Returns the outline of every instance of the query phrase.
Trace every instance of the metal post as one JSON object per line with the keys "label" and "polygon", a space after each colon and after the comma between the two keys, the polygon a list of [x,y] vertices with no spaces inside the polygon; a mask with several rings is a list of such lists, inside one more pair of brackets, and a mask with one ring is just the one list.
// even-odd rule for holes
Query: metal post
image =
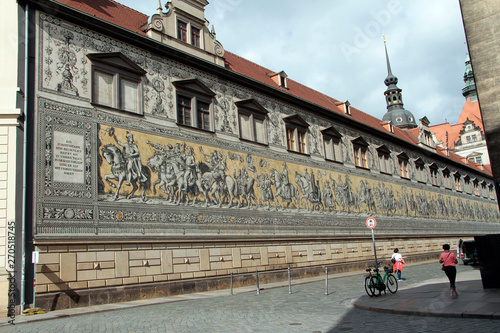
{"label": "metal post", "polygon": [[328,295],[328,269],[329,268],[325,267],[325,295]]}
{"label": "metal post", "polygon": [[289,290],[289,294],[292,294],[291,285],[291,271],[289,266],[288,268],[288,282]]}
{"label": "metal post", "polygon": [[260,295],[260,291],[259,282],[258,270],[256,268],[256,281],[257,291],[257,295]]}
{"label": "metal post", "polygon": [[230,277],[230,294],[232,297],[233,293],[233,272],[231,272]]}
{"label": "metal post", "polygon": [[34,266],[34,270],[33,287],[33,310],[36,307],[35,302],[35,296],[36,292],[35,294],[36,284],[36,264],[32,265]]}
{"label": "metal post", "polygon": [[374,230],[373,228],[371,229],[373,245],[374,249],[375,263],[375,268],[378,268],[377,256],[376,252],[376,248],[374,234]]}

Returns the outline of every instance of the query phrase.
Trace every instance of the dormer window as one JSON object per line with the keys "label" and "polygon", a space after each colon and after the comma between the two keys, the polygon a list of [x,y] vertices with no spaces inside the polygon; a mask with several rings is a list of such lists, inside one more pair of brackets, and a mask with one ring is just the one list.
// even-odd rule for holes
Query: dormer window
{"label": "dormer window", "polygon": [[187,23],[180,21],[178,21],[177,24],[177,38],[182,41],[187,42]]}
{"label": "dormer window", "polygon": [[184,42],[188,43],[198,48],[201,48],[202,41],[201,40],[201,29],[192,23],[187,20],[177,20],[177,39]]}
{"label": "dormer window", "polygon": [[191,33],[191,44],[196,47],[201,47],[200,38],[200,29],[193,27],[192,26]]}
{"label": "dormer window", "polygon": [[277,85],[284,88],[288,88],[287,85],[287,75],[284,71],[280,71],[282,72],[269,74],[269,75]]}
{"label": "dormer window", "polygon": [[287,149],[290,151],[296,152],[304,154],[308,154],[307,132],[309,126],[307,122],[303,120],[300,116],[294,115],[284,119],[286,130],[287,145]]}

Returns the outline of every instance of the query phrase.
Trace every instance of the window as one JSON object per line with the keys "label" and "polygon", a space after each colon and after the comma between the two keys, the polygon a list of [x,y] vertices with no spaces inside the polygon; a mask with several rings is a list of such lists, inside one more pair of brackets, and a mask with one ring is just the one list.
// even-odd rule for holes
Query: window
{"label": "window", "polygon": [[279,86],[285,88],[287,88],[287,75],[284,71],[280,71],[282,72],[268,74],[275,83]]}
{"label": "window", "polygon": [[476,134],[472,134],[471,136],[472,140],[472,142],[476,142],[477,140],[477,135]]}
{"label": "window", "polygon": [[466,136],[466,141],[467,143],[471,143],[472,142],[471,137],[472,136]]}
{"label": "window", "polygon": [[267,110],[254,100],[250,100],[240,101],[235,103],[238,108],[240,138],[244,140],[252,141],[263,144],[268,144],[267,127]]}
{"label": "window", "polygon": [[368,168],[367,155],[368,143],[362,138],[360,137],[352,141],[353,146],[354,158],[355,166],[357,167],[364,168]]}
{"label": "window", "polygon": [[473,183],[473,187],[474,195],[478,196],[480,195],[479,188],[479,181],[476,179],[474,179]]}
{"label": "window", "polygon": [[417,181],[422,183],[426,183],[425,166],[424,162],[419,158],[415,162],[416,177]]}
{"label": "window", "polygon": [[182,41],[187,42],[187,24],[181,21],[178,21],[177,26],[177,38]]}
{"label": "window", "polygon": [[384,145],[380,146],[382,147],[377,148],[379,162],[380,172],[382,173],[391,174],[392,172],[391,161],[390,154],[390,150]]}
{"label": "window", "polygon": [[308,126],[309,126],[301,117],[297,115],[293,115],[283,119],[286,127],[287,148],[289,151],[300,152],[298,153],[308,154],[307,134]]}
{"label": "window", "polygon": [[143,114],[142,78],[146,72],[132,61],[120,53],[105,53],[101,54],[87,54],[92,63],[92,95],[91,99],[93,104],[138,114]]}
{"label": "window", "polygon": [[200,49],[202,45],[202,32],[201,27],[195,25],[185,18],[184,21],[180,20],[177,21],[177,39],[184,42],[188,43]]}
{"label": "window", "polygon": [[470,178],[467,174],[464,178],[463,176],[463,184],[464,182],[463,191],[466,193],[472,193],[472,188]]}
{"label": "window", "polygon": [[325,159],[330,161],[343,162],[341,143],[342,137],[340,133],[333,127],[329,127],[321,131],[323,135],[323,143],[324,147]]}
{"label": "window", "polygon": [[443,176],[443,183],[445,187],[445,188],[450,189],[452,188],[452,184],[451,173],[448,168],[444,168],[442,172]]}
{"label": "window", "polygon": [[408,156],[404,153],[402,153],[398,155],[398,161],[400,176],[401,178],[410,179],[409,168],[408,164],[409,160]]}
{"label": "window", "polygon": [[177,124],[184,125],[209,131],[213,131],[212,119],[213,109],[213,99],[215,95],[212,91],[196,79],[190,79],[173,82],[173,84],[176,88],[177,108]]}
{"label": "window", "polygon": [[429,166],[431,183],[434,186],[439,186],[438,172],[438,168],[434,163]]}
{"label": "window", "polygon": [[481,156],[477,156],[476,159],[476,163],[478,164],[482,164],[482,157]]}
{"label": "window", "polygon": [[461,180],[461,176],[457,171],[454,175],[455,186],[455,190],[458,192],[462,192]]}
{"label": "window", "polygon": [[200,41],[200,29],[194,28],[194,26],[191,30],[191,44],[194,46],[199,48],[201,46]]}

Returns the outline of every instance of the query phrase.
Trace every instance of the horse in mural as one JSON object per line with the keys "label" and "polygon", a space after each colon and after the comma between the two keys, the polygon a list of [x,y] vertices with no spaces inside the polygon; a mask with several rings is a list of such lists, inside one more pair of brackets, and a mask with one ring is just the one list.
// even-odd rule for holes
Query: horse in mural
{"label": "horse in mural", "polygon": [[212,171],[202,171],[211,169],[203,162],[199,162],[196,167],[197,175],[197,185],[200,191],[205,196],[205,206],[208,206],[208,202],[210,201],[218,207],[220,208],[226,198],[228,203],[228,208],[232,207],[235,199],[240,201],[237,192],[237,186],[236,182],[232,177],[227,175],[221,176],[218,172]]}
{"label": "horse in mural", "polygon": [[148,159],[147,164],[154,172],[158,172],[158,179],[153,184],[153,191],[156,195],[156,186],[167,195],[168,201],[178,205],[183,200],[185,200],[186,205],[191,201],[189,196],[193,196],[192,204],[194,205],[199,194],[200,193],[196,182],[196,174],[190,174],[186,178],[184,167],[177,158],[170,158],[165,154],[158,153]]}
{"label": "horse in mural", "polygon": [[323,206],[323,209],[326,210],[332,211],[332,210],[336,209],[336,204],[334,194],[330,186],[330,184],[329,180],[326,180],[320,192],[321,196],[321,202]]}
{"label": "horse in mural", "polygon": [[372,194],[372,190],[367,181],[360,180],[360,188],[358,191],[358,195],[357,195],[359,202],[359,206],[363,203],[366,205],[368,214],[369,213],[376,213],[376,206],[373,193]]}
{"label": "horse in mural", "polygon": [[[103,156],[110,165],[111,163],[111,170],[112,174],[106,175],[105,174],[104,179],[111,187],[116,188],[114,199],[118,201],[119,193],[123,183],[127,178],[128,173],[131,172],[130,183],[132,186],[132,190],[125,196],[129,200],[139,188],[142,190],[141,197],[143,201],[146,201],[145,191],[151,189],[151,170],[146,166],[141,164],[141,170],[146,179],[145,181],[141,181],[140,177],[136,173],[129,170],[127,166],[128,162],[123,153],[118,147],[112,144],[108,144],[101,148]],[[116,184],[113,182],[110,180],[115,180]]]}
{"label": "horse in mural", "polygon": [[300,198],[300,202],[305,201],[304,207],[308,207],[311,212],[315,209],[321,209],[322,204],[321,201],[320,187],[315,181],[314,174],[312,170],[310,175],[306,169],[304,175],[296,170],[295,176],[295,180],[302,194]]}
{"label": "horse in mural", "polygon": [[245,168],[244,168],[240,170],[239,169],[238,174],[234,173],[234,178],[236,181],[237,188],[236,192],[238,197],[239,197],[239,201],[238,208],[243,204],[243,201],[246,201],[248,209],[253,207],[252,200],[257,206],[257,198],[255,194],[254,186],[255,180],[254,178],[249,176]]}
{"label": "horse in mural", "polygon": [[358,201],[356,194],[352,192],[351,188],[352,188],[350,179],[346,174],[346,181],[343,183],[340,174],[338,183],[333,179],[331,177],[331,183],[334,189],[335,197],[337,202],[343,211],[350,211],[351,207],[356,207]]}
{"label": "horse in mural", "polygon": [[281,198],[281,207],[283,210],[285,201],[289,207],[292,202],[298,210],[299,206],[298,204],[299,200],[298,186],[289,183],[287,184],[283,182],[281,173],[277,171],[274,167],[270,172],[270,177],[274,184],[276,189],[276,193],[274,197],[275,203],[275,207],[277,207],[278,201],[278,197]]}

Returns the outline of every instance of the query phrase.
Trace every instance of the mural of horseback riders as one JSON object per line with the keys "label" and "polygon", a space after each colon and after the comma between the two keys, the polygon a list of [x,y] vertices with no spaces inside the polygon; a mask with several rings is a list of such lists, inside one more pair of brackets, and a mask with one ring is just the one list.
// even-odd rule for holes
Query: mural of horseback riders
{"label": "mural of horseback riders", "polygon": [[[148,204],[195,205],[236,209],[273,210],[278,211],[293,210],[310,213],[347,213],[384,214],[390,216],[401,214],[416,216],[435,216],[447,219],[453,210],[449,207],[458,207],[466,215],[495,219],[499,216],[476,207],[469,207],[465,204],[443,195],[436,199],[429,193],[422,191],[417,195],[410,193],[403,187],[387,186],[382,182],[360,177],[259,156],[256,160],[250,152],[245,154],[225,149],[175,140],[124,130],[120,133],[125,142],[120,141],[111,126],[102,126],[100,133],[100,151],[103,158],[99,171],[104,187],[99,190],[100,200],[128,200],[137,201],[136,191],[141,189],[140,200]],[[289,179],[291,171],[294,175],[293,182]]]}
{"label": "mural of horseback riders", "polygon": [[[109,132],[109,135],[112,136],[117,145],[123,147],[121,151],[116,145],[108,144],[101,148],[103,156],[108,163],[112,165],[111,170],[112,173],[104,176],[104,180],[112,187],[117,189],[114,194],[114,198],[116,201],[119,197],[120,190],[124,182],[128,186],[132,186],[132,190],[126,196],[129,200],[140,187],[142,191],[141,195],[142,201],[146,201],[145,191],[150,189],[150,171],[148,167],[142,164],[140,157],[140,153],[138,148],[134,141],[134,137],[131,133],[127,132],[126,136],[127,140],[125,143],[119,142],[112,127]],[[115,180],[116,184],[113,182],[110,180]]]}

